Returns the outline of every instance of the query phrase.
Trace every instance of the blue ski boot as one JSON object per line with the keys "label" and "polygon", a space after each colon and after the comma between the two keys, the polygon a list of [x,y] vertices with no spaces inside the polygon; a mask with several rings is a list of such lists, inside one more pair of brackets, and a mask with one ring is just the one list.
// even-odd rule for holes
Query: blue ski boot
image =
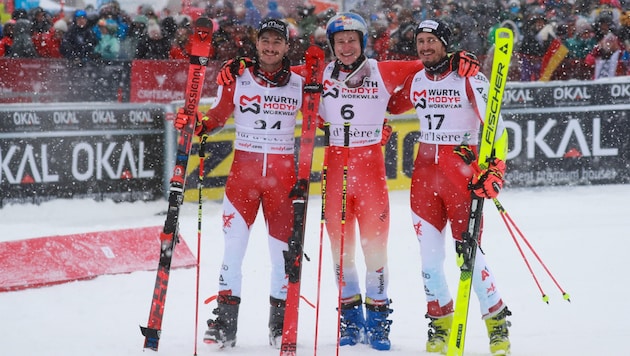
{"label": "blue ski boot", "polygon": [[373,349],[380,350],[390,350],[391,346],[391,343],[389,339],[390,325],[392,324],[392,320],[388,320],[388,316],[394,311],[389,308],[389,303],[381,305],[374,305],[369,303],[369,297],[366,303],[366,311],[367,315],[366,322],[366,330],[367,342]]}
{"label": "blue ski boot", "polygon": [[364,342],[365,338],[365,321],[361,297],[360,295],[356,295],[348,302],[342,303],[341,308],[340,333],[340,338],[339,342],[340,346],[350,345],[351,346]]}

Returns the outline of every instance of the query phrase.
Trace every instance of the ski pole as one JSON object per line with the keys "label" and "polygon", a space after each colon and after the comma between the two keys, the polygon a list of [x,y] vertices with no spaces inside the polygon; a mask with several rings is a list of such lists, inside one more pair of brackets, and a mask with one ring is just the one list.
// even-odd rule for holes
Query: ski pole
{"label": "ski pole", "polygon": [[345,228],[346,220],[347,196],[347,184],[349,149],[349,141],[350,123],[346,122],[344,124],[344,144],[342,154],[343,165],[342,186],[342,193],[341,200],[342,198],[341,213],[341,230],[340,245],[339,268],[338,293],[337,331],[336,355],[339,355],[340,343],[340,330],[342,303],[343,275],[343,270],[345,237],[346,227]]}
{"label": "ski pole", "polygon": [[543,268],[563,295],[563,299],[570,302],[570,296],[559,284],[556,279],[525,236],[499,201],[495,198],[493,201],[518,248],[538,286],[543,296],[543,301],[548,303],[548,298],[540,287],[539,283],[521,249],[511,228],[512,227],[514,228]]}
{"label": "ski pole", "polygon": [[321,285],[322,262],[323,250],[323,242],[325,223],[326,192],[328,162],[330,138],[330,123],[326,122],[323,127],[324,135],[324,153],[321,177],[321,212],[320,225],[319,248],[318,266],[317,285],[315,325],[314,346],[314,355],[317,355],[318,340],[319,320]]}
{"label": "ski pole", "polygon": [[205,144],[206,146],[207,135],[202,135],[199,147],[199,162],[198,185],[198,210],[197,233],[197,253],[196,276],[195,322],[194,331],[194,356],[197,356],[198,320],[199,320],[199,295],[200,273],[201,240],[202,224],[202,193],[204,174]]}

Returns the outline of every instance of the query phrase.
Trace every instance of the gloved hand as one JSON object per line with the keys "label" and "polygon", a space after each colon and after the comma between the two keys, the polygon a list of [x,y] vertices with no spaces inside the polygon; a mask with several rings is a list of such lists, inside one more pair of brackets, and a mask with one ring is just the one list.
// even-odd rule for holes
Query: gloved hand
{"label": "gloved hand", "polygon": [[296,183],[290,192],[289,197],[289,198],[294,199],[303,198],[307,197],[308,185],[308,181],[304,179],[297,179]]}
{"label": "gloved hand", "polygon": [[233,83],[236,77],[242,75],[246,68],[254,65],[254,61],[249,58],[245,57],[236,57],[235,59],[231,59],[225,62],[220,70],[217,76],[216,81],[218,85],[225,86],[229,85]]}
{"label": "gloved hand", "polygon": [[[206,133],[210,135],[215,133],[221,130],[224,125],[219,120],[205,116],[201,112],[197,112],[195,116],[196,116],[196,123],[194,132],[196,136],[201,136]],[[176,116],[174,121],[174,125],[176,129],[181,130],[188,124],[189,116],[185,112],[183,108],[180,108]]]}
{"label": "gloved hand", "polygon": [[475,153],[469,145],[462,144],[457,146],[456,146],[454,150],[454,153],[460,156],[464,161],[467,165],[473,164],[472,163],[476,160],[476,156]]}
{"label": "gloved hand", "polygon": [[382,132],[381,143],[380,141],[381,146],[384,146],[388,141],[391,135],[393,130],[392,126],[387,123],[388,121],[386,118],[384,121]]}
{"label": "gloved hand", "polygon": [[457,72],[461,77],[471,77],[477,75],[480,69],[481,64],[477,57],[473,53],[466,51],[456,51],[450,58],[450,65],[453,71]]}
{"label": "gloved hand", "polygon": [[318,115],[315,121],[318,128],[323,130],[325,124],[325,120],[320,116]]}
{"label": "gloved hand", "polygon": [[[174,122],[174,127],[179,130],[181,130],[188,125],[189,120],[190,116],[186,114],[184,108],[180,108],[177,113]],[[199,112],[196,112],[195,116],[196,116],[195,134],[198,135],[200,134],[203,127],[201,124],[202,118],[203,115]]]}
{"label": "gloved hand", "polygon": [[476,196],[487,199],[493,199],[497,197],[503,186],[503,178],[506,167],[505,161],[495,158],[489,162],[488,169],[482,170],[480,174],[475,174],[472,179],[471,184],[471,188]]}

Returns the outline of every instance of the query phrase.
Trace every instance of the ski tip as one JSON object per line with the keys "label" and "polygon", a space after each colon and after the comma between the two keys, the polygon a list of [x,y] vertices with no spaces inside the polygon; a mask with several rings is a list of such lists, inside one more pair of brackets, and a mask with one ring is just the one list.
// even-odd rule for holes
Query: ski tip
{"label": "ski tip", "polygon": [[325,56],[324,50],[319,46],[317,45],[310,45],[305,52],[305,59],[308,58],[313,58],[319,60],[323,60]]}
{"label": "ski tip", "polygon": [[203,17],[198,17],[195,21],[194,26],[198,28],[207,28],[211,30],[213,29],[213,24],[211,20],[207,17],[201,16]]}
{"label": "ski tip", "polygon": [[495,36],[499,37],[500,38],[509,38],[513,37],[513,33],[511,29],[507,28],[498,28],[495,34]]}

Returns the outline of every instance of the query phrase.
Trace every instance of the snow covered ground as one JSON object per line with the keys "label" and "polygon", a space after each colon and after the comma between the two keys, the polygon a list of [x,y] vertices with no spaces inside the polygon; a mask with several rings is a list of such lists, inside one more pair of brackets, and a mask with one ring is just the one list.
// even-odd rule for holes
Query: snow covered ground
{"label": "snow covered ground", "polygon": [[[563,300],[560,292],[541,268],[535,271],[551,303],[545,304],[514,243],[495,208],[489,201],[486,205],[484,247],[490,265],[496,274],[500,291],[513,312],[511,334],[513,355],[620,355],[618,346],[630,336],[627,324],[630,308],[624,300],[630,292],[623,267],[628,254],[625,243],[630,225],[626,208],[630,185],[506,189],[499,199],[561,285],[571,296],[571,303]],[[139,325],[146,325],[155,275],[151,270],[128,274],[102,276],[92,280],[14,292],[0,293],[0,354],[28,356],[108,355],[152,355],[154,351],[143,351]],[[12,205],[0,209],[1,241],[103,230],[163,225],[166,201],[128,203],[96,202],[89,200],[59,200],[36,205]],[[418,246],[412,227],[406,190],[391,192],[392,218],[390,244],[390,296],[393,300],[392,355],[422,355],[426,338],[425,301],[421,283]],[[244,267],[244,285],[237,348],[219,351],[201,342],[197,343],[198,355],[278,355],[268,346],[267,333],[269,264],[263,222],[259,219],[254,227]],[[159,355],[193,355],[195,347],[195,268],[172,270],[166,305]],[[215,293],[222,252],[221,207],[219,202],[204,202],[201,254],[201,301]],[[335,355],[336,295],[328,244],[325,237],[318,350],[318,355]],[[312,258],[304,265],[302,294],[312,302],[316,300],[320,199],[314,196],[310,201],[305,252]],[[487,339],[475,299],[473,299],[465,355],[488,355]],[[302,302],[298,349],[301,356],[314,353],[315,311]],[[180,221],[182,235],[194,254],[197,249],[197,203],[185,203]],[[340,355],[361,355],[379,353],[362,345],[341,350]],[[198,340],[205,329],[204,323],[214,306],[201,303]],[[457,269],[450,253],[448,262],[453,294],[456,288]],[[537,266],[536,260],[528,255],[532,265]]]}

